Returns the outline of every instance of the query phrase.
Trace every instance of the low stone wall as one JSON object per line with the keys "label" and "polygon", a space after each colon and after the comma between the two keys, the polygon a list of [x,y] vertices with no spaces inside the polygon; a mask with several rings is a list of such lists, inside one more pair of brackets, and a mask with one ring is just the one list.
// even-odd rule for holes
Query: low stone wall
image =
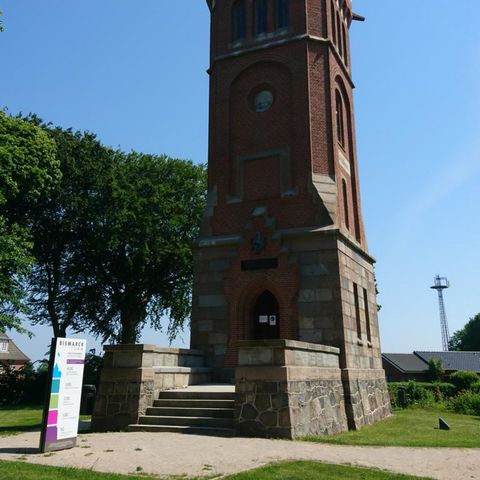
{"label": "low stone wall", "polygon": [[391,415],[391,409],[390,398],[387,387],[384,369],[372,369],[368,370],[354,369],[344,369],[342,372],[343,385],[345,394],[346,410],[350,429],[357,429],[375,422]]}
{"label": "low stone wall", "polygon": [[236,370],[236,387],[235,420],[238,435],[277,438],[295,438],[307,435],[326,435],[348,430],[343,393],[341,373],[339,366],[339,350],[332,347],[289,340],[239,341],[239,365]]}
{"label": "low stone wall", "polygon": [[104,347],[105,353],[99,389],[97,393],[92,421],[92,429],[96,431],[117,430],[122,429],[131,424],[137,423],[138,417],[145,414],[147,408],[153,405],[153,400],[158,397],[159,392],[166,389],[183,388],[189,385],[207,383],[211,380],[209,368],[203,367],[203,352],[196,350],[165,348],[160,348],[153,345],[117,345]]}

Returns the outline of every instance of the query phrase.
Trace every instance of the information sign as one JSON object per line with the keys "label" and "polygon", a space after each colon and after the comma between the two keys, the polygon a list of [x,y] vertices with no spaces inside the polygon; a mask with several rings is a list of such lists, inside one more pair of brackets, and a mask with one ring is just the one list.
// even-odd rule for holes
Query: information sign
{"label": "information sign", "polygon": [[52,340],[49,367],[49,380],[44,408],[40,445],[41,452],[55,451],[75,447],[77,438],[83,377],[86,349],[86,340],[59,338]]}

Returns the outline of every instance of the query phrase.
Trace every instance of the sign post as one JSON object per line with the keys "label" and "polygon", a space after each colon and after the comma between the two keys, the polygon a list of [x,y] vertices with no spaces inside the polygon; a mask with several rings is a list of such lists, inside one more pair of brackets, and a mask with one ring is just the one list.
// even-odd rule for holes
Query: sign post
{"label": "sign post", "polygon": [[84,367],[86,350],[86,340],[60,338],[52,339],[50,354],[48,383],[44,408],[40,444],[41,453],[73,448],[76,444],[78,429]]}

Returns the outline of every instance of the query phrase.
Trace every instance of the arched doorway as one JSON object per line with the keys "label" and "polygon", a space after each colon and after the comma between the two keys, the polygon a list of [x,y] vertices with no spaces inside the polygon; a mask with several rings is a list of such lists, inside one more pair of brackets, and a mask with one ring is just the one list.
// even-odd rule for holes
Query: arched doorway
{"label": "arched doorway", "polygon": [[254,339],[276,339],[280,338],[279,311],[279,305],[274,295],[266,289],[256,300],[253,310],[253,335]]}

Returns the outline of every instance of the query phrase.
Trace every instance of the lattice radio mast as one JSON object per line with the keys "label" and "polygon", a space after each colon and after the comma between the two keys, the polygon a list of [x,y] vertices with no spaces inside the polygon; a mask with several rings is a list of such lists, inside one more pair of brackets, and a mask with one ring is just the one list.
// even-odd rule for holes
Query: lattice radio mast
{"label": "lattice radio mast", "polygon": [[440,317],[442,339],[443,351],[449,351],[449,339],[450,339],[447,319],[444,302],[443,293],[443,289],[449,288],[450,284],[447,278],[437,275],[434,279],[434,285],[429,288],[437,290],[438,294]]}

